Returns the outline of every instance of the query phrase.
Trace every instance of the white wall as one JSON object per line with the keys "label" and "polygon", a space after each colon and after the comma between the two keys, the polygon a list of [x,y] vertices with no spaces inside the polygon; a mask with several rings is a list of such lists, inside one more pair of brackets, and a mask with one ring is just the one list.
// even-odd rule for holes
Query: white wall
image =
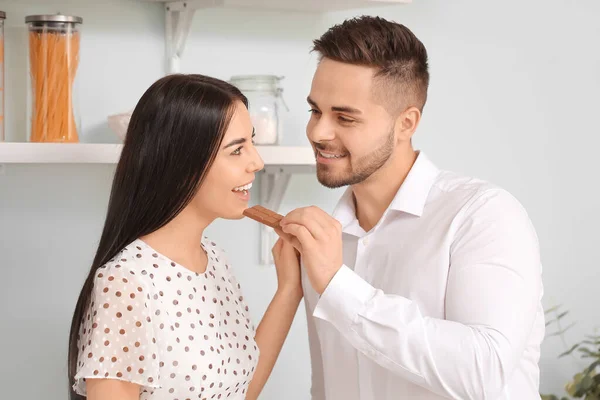
{"label": "white wall", "polygon": [[[284,144],[305,145],[304,126],[308,115],[305,101],[315,63],[314,56],[309,55],[310,41],[334,23],[360,13],[377,14],[406,24],[423,40],[430,54],[432,80],[429,100],[415,144],[429,154],[439,166],[494,181],[512,191],[526,206],[537,228],[542,245],[546,291],[545,306],[563,302],[578,324],[566,338],[574,341],[600,323],[600,315],[593,294],[597,292],[598,267],[595,249],[600,221],[598,182],[599,163],[595,153],[600,144],[597,115],[600,86],[600,3],[594,0],[543,0],[488,2],[473,0],[414,0],[414,4],[331,14],[320,17],[306,14],[287,15],[277,12],[206,10],[197,14],[182,64],[182,72],[199,72],[226,79],[235,74],[268,73],[286,75],[284,96],[291,110],[286,117]],[[2,275],[0,295],[0,386],[2,399],[64,399],[66,394],[65,363],[68,324],[79,287],[89,265],[102,226],[113,167],[69,165],[7,165],[5,176],[0,176],[0,270]],[[116,137],[106,125],[105,116],[132,108],[143,90],[163,73],[163,14],[160,6],[127,0],[104,2],[101,6],[87,0],[64,0],[60,3],[21,1],[0,1],[0,9],[8,12],[6,92],[6,119],[8,140],[24,140],[26,99],[26,53],[23,17],[28,14],[57,12],[77,14],[84,18],[80,80],[83,141],[116,142]],[[258,225],[250,221],[220,221],[207,232],[227,249],[257,321],[274,291],[274,271],[258,266]],[[262,398],[299,400],[308,398],[309,372],[302,308]],[[312,176],[295,176],[281,211],[286,212],[300,205],[316,204],[330,211],[340,192],[321,188]],[[542,391],[558,391],[579,365],[570,360],[559,361],[555,358],[562,348],[558,340],[549,339],[544,343],[542,362]]]}

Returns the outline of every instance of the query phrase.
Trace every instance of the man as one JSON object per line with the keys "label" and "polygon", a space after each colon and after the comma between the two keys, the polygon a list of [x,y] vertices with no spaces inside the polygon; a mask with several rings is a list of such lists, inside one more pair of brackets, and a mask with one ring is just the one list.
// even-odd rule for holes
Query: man
{"label": "man", "polygon": [[320,57],[308,99],[312,114],[306,133],[316,153],[318,181],[329,188],[348,186],[332,216],[313,206],[292,211],[282,219],[282,229],[301,254],[313,376],[311,393],[314,400],[468,399],[539,399],[539,351],[544,332],[540,254],[536,234],[524,209],[512,195],[491,184],[438,169],[423,153],[413,149],[411,139],[419,124],[427,96],[429,80],[427,50],[408,28],[380,18],[360,17],[333,27],[313,44]]}

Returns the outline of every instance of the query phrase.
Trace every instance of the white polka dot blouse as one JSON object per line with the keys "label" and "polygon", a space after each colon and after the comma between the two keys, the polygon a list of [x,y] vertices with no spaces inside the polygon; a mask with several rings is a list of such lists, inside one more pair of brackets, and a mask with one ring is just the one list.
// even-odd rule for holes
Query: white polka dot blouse
{"label": "white polka dot blouse", "polygon": [[77,373],[73,387],[76,393],[86,396],[86,378],[108,378],[132,382],[140,385],[140,400],[229,399],[240,400],[245,398],[246,391],[258,361],[259,351],[254,340],[255,328],[252,323],[238,283],[232,273],[223,251],[205,237],[201,243],[209,257],[206,272],[202,274],[195,273],[160,254],[140,239],[134,241],[108,263],[96,271],[92,296],[79,332]]}

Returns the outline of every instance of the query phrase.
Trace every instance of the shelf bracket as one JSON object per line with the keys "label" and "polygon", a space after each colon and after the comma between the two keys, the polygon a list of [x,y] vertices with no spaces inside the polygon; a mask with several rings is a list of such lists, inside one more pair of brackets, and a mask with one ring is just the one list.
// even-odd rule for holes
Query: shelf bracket
{"label": "shelf bracket", "polygon": [[190,0],[186,1],[174,1],[165,3],[165,48],[167,63],[168,61],[167,74],[180,73],[180,62],[190,30],[194,15],[196,10],[204,8],[215,7],[219,7],[224,5],[224,0]]}
{"label": "shelf bracket", "polygon": [[[261,173],[262,174],[259,189],[259,197],[261,205],[273,211],[278,212],[292,175],[296,173],[306,173],[314,171],[314,167],[309,165],[287,166],[280,166],[272,165],[270,166],[265,166]],[[278,236],[273,229],[260,223],[260,261],[262,266],[268,266],[273,264],[272,249]]]}

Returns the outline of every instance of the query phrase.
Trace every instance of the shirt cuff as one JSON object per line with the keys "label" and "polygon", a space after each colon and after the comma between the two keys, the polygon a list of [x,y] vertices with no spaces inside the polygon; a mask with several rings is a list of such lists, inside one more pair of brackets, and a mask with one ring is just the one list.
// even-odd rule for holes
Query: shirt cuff
{"label": "shirt cuff", "polygon": [[334,276],[322,294],[316,305],[313,316],[329,322],[333,324],[340,331],[349,329],[364,306],[376,293],[376,289],[345,265],[343,265]]}

